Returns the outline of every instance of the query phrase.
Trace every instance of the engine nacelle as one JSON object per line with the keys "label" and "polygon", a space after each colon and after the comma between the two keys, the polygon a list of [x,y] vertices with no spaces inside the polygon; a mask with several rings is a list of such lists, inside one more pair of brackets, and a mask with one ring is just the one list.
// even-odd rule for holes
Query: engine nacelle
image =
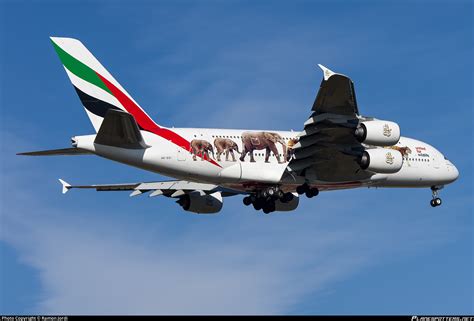
{"label": "engine nacelle", "polygon": [[360,160],[360,165],[362,169],[367,170],[378,173],[395,173],[399,171],[402,167],[403,163],[403,158],[400,153],[394,150],[380,148],[365,150]]}
{"label": "engine nacelle", "polygon": [[293,198],[289,201],[284,203],[279,200],[275,201],[275,211],[292,211],[294,210],[298,207],[299,203],[299,198],[298,194],[294,193],[291,194],[293,194]]}
{"label": "engine nacelle", "polygon": [[217,213],[221,210],[223,205],[223,201],[222,196],[220,192],[216,192],[212,194],[207,195],[202,195],[198,192],[194,192],[181,196],[177,202],[186,211],[187,211],[199,214],[213,214]]}
{"label": "engine nacelle", "polygon": [[391,146],[397,144],[400,138],[400,128],[397,123],[389,121],[379,120],[373,120],[371,121],[365,121],[360,123],[355,132],[355,135],[358,141],[369,145],[382,146]]}

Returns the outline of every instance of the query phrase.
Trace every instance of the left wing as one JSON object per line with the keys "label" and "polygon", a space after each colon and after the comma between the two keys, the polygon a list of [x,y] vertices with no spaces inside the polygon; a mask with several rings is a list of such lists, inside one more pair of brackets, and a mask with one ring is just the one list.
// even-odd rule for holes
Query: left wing
{"label": "left wing", "polygon": [[131,196],[136,196],[146,192],[151,192],[149,196],[152,197],[162,195],[169,197],[179,197],[186,194],[197,191],[206,194],[211,194],[215,192],[221,192],[222,196],[230,196],[240,194],[241,192],[221,187],[217,185],[180,180],[172,181],[150,182],[125,183],[123,184],[106,184],[84,185],[71,185],[62,179],[58,179],[62,185],[62,193],[65,194],[71,189],[94,189],[97,191],[132,191]]}
{"label": "left wing", "polygon": [[335,182],[361,180],[370,177],[370,173],[361,170],[357,162],[364,149],[355,137],[354,132],[359,123],[359,115],[353,83],[350,78],[344,75],[335,73],[324,66],[318,65],[323,71],[323,79],[318,93],[312,108],[312,112],[309,118],[304,124],[304,130],[299,135],[299,142],[293,146],[293,157],[288,166],[290,170],[311,180],[319,180],[331,182]]}

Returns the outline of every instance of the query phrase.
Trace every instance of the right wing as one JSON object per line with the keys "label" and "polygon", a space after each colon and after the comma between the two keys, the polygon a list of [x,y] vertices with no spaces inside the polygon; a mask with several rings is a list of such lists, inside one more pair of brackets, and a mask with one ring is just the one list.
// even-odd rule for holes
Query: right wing
{"label": "right wing", "polygon": [[368,178],[371,174],[360,169],[357,162],[363,151],[363,147],[355,137],[354,132],[359,123],[359,113],[355,96],[354,85],[350,78],[344,75],[335,73],[320,64],[319,66],[323,71],[323,80],[312,108],[312,112],[309,118],[304,124],[304,130],[298,135],[299,141],[293,148],[293,157],[288,166],[290,170],[310,180],[318,180],[331,182],[356,181]]}
{"label": "right wing", "polygon": [[132,191],[131,196],[136,196],[146,192],[151,192],[149,196],[152,197],[162,195],[169,197],[179,197],[188,193],[197,191],[206,194],[211,194],[218,191],[222,193],[222,196],[230,196],[240,194],[241,192],[221,187],[217,185],[211,184],[180,180],[170,181],[148,182],[127,183],[121,184],[106,184],[84,185],[71,185],[60,178],[59,180],[62,185],[62,193],[65,194],[71,189],[94,189],[97,191]]}

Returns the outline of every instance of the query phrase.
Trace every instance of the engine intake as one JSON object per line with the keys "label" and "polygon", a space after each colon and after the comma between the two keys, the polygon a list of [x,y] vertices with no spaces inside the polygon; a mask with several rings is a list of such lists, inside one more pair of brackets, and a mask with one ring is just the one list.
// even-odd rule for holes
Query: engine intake
{"label": "engine intake", "polygon": [[220,192],[216,192],[212,194],[207,195],[202,195],[198,192],[191,192],[193,193],[186,194],[180,197],[176,202],[186,211],[187,211],[199,214],[213,214],[217,213],[221,210],[223,205],[223,201],[222,196]]}
{"label": "engine intake", "polygon": [[396,151],[382,148],[377,148],[375,149],[371,149],[364,151],[362,156],[360,160],[360,166],[363,170],[367,170],[378,173],[395,173],[399,171],[402,167],[403,163],[403,159],[400,153]]}
{"label": "engine intake", "polygon": [[399,142],[400,136],[400,128],[397,123],[389,121],[379,120],[373,120],[371,121],[365,121],[360,123],[355,132],[355,136],[359,142],[364,143],[369,145],[382,146],[390,146],[394,145]]}

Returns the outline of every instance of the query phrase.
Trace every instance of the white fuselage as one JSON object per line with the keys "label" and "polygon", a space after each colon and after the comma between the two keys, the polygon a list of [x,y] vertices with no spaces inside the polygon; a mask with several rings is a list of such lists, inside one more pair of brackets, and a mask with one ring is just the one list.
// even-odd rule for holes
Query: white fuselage
{"label": "white fuselage", "polygon": [[[269,153],[268,162],[265,161],[267,149],[253,150],[254,163],[250,161],[250,154],[245,155],[243,161],[240,160],[241,154],[233,150],[235,162],[231,153],[222,152],[218,161],[214,144],[215,139],[229,139],[235,142],[240,152],[244,150],[241,134],[247,130],[190,128],[169,128],[174,132],[189,141],[200,140],[210,142],[214,147],[214,155],[195,157],[191,151],[178,146],[155,134],[145,131],[141,131],[144,141],[150,148],[133,150],[94,144],[95,135],[78,136],[74,138],[78,147],[92,152],[102,157],[175,178],[200,182],[212,183],[242,191],[250,191],[261,185],[280,185],[285,191],[294,191],[297,186],[305,182],[304,177],[281,178],[288,162],[283,162],[285,156],[285,152],[281,143],[276,143],[281,164],[273,152]],[[368,179],[363,181],[352,180],[337,182],[327,182],[318,180],[306,182],[322,191],[326,190],[341,189],[372,186],[377,187],[423,187],[440,186],[453,182],[458,176],[458,172],[455,166],[436,149],[430,145],[415,139],[401,137],[397,145],[385,148],[397,149],[403,156],[403,166],[396,174],[375,174]],[[288,131],[270,131],[280,135],[286,144],[297,137],[298,132]]]}

